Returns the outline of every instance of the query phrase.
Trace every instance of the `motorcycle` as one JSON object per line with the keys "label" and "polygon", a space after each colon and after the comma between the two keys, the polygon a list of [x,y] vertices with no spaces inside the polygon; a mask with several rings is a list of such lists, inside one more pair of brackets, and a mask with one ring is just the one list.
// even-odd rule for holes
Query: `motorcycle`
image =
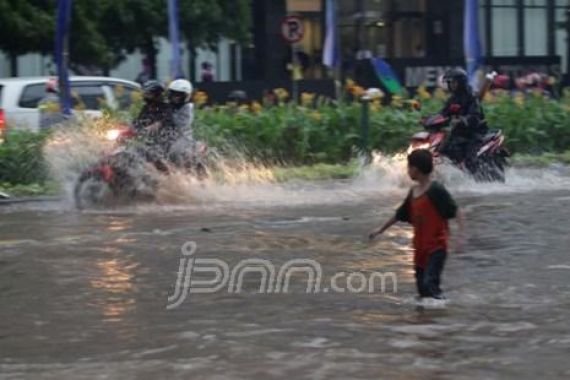
{"label": "motorcycle", "polygon": [[197,176],[201,180],[207,177],[208,173],[204,162],[208,147],[203,143],[194,143],[190,152],[190,145],[178,144],[180,152],[167,154],[168,160],[162,158],[163,154],[154,152],[142,142],[137,140],[137,134],[132,128],[124,126],[120,128],[107,131],[105,138],[113,143],[113,149],[102,157],[99,161],[82,171],[74,186],[74,199],[77,210],[104,204],[107,200],[154,201],[158,187],[160,175],[167,175],[173,170],[182,170]]}
{"label": "motorcycle", "polygon": [[[446,160],[451,161],[454,165],[462,170],[471,174],[476,181],[483,182],[505,182],[505,169],[508,165],[508,158],[510,155],[507,149],[503,146],[505,138],[501,130],[490,131],[479,140],[474,153],[475,157],[470,157],[460,162],[449,157],[445,153],[444,146],[447,144],[449,133],[446,127],[451,123],[451,118],[440,115],[435,115],[422,119],[421,123],[426,130],[418,133],[412,136],[408,150],[408,154],[419,149],[426,149],[432,152],[436,165]],[[466,162],[469,158],[470,162]]]}
{"label": "motorcycle", "polygon": [[112,150],[104,155],[99,161],[82,171],[74,186],[74,199],[77,210],[98,205],[110,199],[119,199],[123,197],[132,200],[152,200],[156,191],[158,182],[156,175],[156,170],[151,170],[151,166],[135,144],[130,144],[130,140],[137,136],[133,130],[127,127],[122,128],[109,130],[106,134],[106,139],[114,143]]}

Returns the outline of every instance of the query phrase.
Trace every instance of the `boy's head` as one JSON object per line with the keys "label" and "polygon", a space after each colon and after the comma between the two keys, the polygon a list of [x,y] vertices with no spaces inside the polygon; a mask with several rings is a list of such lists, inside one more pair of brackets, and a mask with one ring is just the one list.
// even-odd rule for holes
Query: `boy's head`
{"label": "boy's head", "polygon": [[430,151],[425,149],[420,149],[414,151],[408,155],[408,174],[412,180],[416,180],[424,176],[428,176],[432,173],[433,169],[433,157]]}

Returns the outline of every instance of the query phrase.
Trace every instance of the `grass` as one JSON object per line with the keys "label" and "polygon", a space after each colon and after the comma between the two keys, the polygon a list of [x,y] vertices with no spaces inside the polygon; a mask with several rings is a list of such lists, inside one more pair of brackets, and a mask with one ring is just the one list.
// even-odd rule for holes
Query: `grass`
{"label": "grass", "polygon": [[58,196],[61,192],[60,186],[54,182],[47,182],[42,184],[43,183],[21,184],[14,185],[7,183],[0,183],[0,192],[5,193],[9,195],[14,198],[30,197],[49,196]]}

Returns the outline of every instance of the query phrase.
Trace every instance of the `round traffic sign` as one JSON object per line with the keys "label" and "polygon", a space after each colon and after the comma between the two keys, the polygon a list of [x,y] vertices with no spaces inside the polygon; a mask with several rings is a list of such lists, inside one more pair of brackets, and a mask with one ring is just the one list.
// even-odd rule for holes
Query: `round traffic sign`
{"label": "round traffic sign", "polygon": [[282,36],[287,42],[292,44],[298,42],[302,40],[304,36],[304,28],[302,18],[298,16],[288,16],[283,19],[281,26],[281,32]]}

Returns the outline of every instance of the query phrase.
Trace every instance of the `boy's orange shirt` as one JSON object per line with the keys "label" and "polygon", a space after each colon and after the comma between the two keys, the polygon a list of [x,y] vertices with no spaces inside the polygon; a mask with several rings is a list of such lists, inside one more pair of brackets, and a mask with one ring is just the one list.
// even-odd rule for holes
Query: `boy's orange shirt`
{"label": "boy's orange shirt", "polygon": [[410,204],[410,220],[414,230],[413,246],[415,250],[414,259],[415,265],[421,268],[425,268],[430,255],[439,250],[447,250],[448,244],[449,232],[448,221],[440,216],[427,194],[423,194],[417,198],[412,198]]}
{"label": "boy's orange shirt", "polygon": [[415,251],[414,259],[415,265],[421,268],[425,268],[430,255],[439,250],[447,250],[448,246],[449,232],[449,227],[448,220],[454,218],[457,212],[457,205],[451,196],[442,185],[434,181],[426,192],[417,198],[413,197],[413,191],[410,191],[406,199],[396,212],[396,219],[400,221],[411,223],[414,228],[414,236],[413,243]]}

